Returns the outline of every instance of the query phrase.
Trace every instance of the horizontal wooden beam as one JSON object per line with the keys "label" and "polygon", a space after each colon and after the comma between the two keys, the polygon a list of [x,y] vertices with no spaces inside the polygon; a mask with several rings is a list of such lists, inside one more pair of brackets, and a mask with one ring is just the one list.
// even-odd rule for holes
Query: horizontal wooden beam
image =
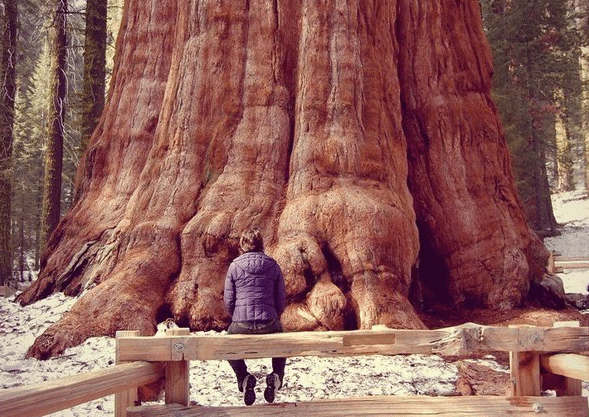
{"label": "horizontal wooden beam", "polygon": [[133,362],[122,365],[118,365],[108,369],[90,372],[79,375],[67,377],[34,385],[14,388],[0,391],[0,417],[20,417],[25,416],[29,417],[42,416],[121,391],[154,382],[164,377],[163,365],[157,363],[141,362]]}
{"label": "horizontal wooden beam", "polygon": [[533,351],[540,352],[578,352],[589,351],[589,327],[567,327],[557,328],[523,327],[514,328],[483,326],[470,323],[465,325],[435,330],[398,330],[390,329],[342,331],[277,333],[264,335],[231,335],[223,334],[176,336],[134,337],[122,337],[117,339],[117,352],[121,361],[145,360],[149,361],[216,360],[276,357],[310,356],[327,357],[379,354],[387,355],[404,354],[434,354],[464,356],[474,353],[500,351],[511,352]]}
{"label": "horizontal wooden beam", "polygon": [[565,260],[561,259],[559,259],[555,261],[555,267],[557,268],[568,269],[585,269],[585,268],[589,269],[589,260],[575,260],[569,259]]}
{"label": "horizontal wooden beam", "polygon": [[502,397],[480,396],[452,397],[433,397],[418,396],[406,397],[384,396],[361,398],[343,398],[305,402],[260,405],[236,407],[186,407],[177,405],[169,406],[153,406],[131,407],[126,410],[129,417],[159,417],[164,416],[187,417],[198,416],[202,417],[233,416],[273,417],[278,416],[290,417],[305,416],[342,416],[346,415],[363,416],[431,416],[470,417],[474,416],[503,417],[507,415],[528,416],[542,415],[548,417],[585,417],[589,414],[587,398],[583,397]]}
{"label": "horizontal wooden beam", "polygon": [[585,256],[575,257],[566,257],[558,254],[554,256],[555,260],[555,262],[559,262],[576,261],[584,261],[589,262],[589,257]]}
{"label": "horizontal wooden beam", "polygon": [[576,354],[555,354],[551,355],[545,355],[541,356],[541,365],[543,369],[550,373],[584,381],[589,381],[589,357]]}

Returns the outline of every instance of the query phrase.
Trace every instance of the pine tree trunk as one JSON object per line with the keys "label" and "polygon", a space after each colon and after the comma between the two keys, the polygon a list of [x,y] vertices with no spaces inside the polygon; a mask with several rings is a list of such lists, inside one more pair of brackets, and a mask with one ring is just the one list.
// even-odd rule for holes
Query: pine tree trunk
{"label": "pine tree trunk", "polygon": [[563,192],[575,190],[574,175],[574,164],[572,151],[571,136],[570,131],[562,117],[556,117],[556,147],[557,185],[558,191]]}
{"label": "pine tree trunk", "polygon": [[417,271],[421,239],[443,268],[422,279],[425,287],[443,286],[454,304],[509,308],[522,304],[532,280],[540,280],[548,253],[526,224],[514,189],[506,144],[489,92],[492,69],[489,49],[483,35],[477,0],[376,1],[372,0],[272,1],[163,1],[156,3],[128,0],[120,33],[111,94],[79,171],[76,203],[50,238],[40,278],[18,299],[26,304],[57,290],[74,295],[88,290],[65,316],[36,340],[28,355],[39,357],[51,356],[94,335],[113,335],[117,329],[136,329],[152,335],[158,321],[172,316],[178,324],[201,330],[226,328],[229,318],[222,305],[224,277],[230,261],[237,255],[238,236],[251,224],[262,229],[268,251],[279,261],[286,279],[289,305],[281,319],[288,330],[368,328],[376,324],[409,328],[424,327],[408,298]]}
{"label": "pine tree trunk", "polygon": [[[579,47],[581,53],[579,58],[581,85],[583,90],[581,104],[581,112],[585,117],[581,118],[582,128],[583,159],[583,178],[585,189],[589,191],[589,120],[586,116],[589,113],[589,46],[586,42]],[[577,28],[584,40],[589,39],[589,1],[585,0],[574,0],[574,12],[577,17]]]}
{"label": "pine tree trunk", "polygon": [[81,100],[82,112],[81,143],[80,147],[82,154],[85,150],[88,142],[98,123],[104,107],[105,97],[106,63],[107,29],[107,0],[88,0],[86,6],[86,22],[85,35],[83,89]]}
{"label": "pine tree trunk", "polygon": [[2,3],[3,13],[1,17],[2,41],[2,52],[0,66],[0,181],[0,286],[7,284],[11,278],[12,264],[11,233],[11,207],[12,189],[11,185],[12,179],[11,171],[14,115],[16,84],[15,64],[17,29],[17,0],[7,0]]}
{"label": "pine tree trunk", "polygon": [[50,99],[48,117],[49,123],[45,148],[44,163],[45,167],[41,235],[41,246],[44,247],[50,235],[57,226],[60,219],[61,190],[62,178],[64,130],[65,100],[67,87],[66,83],[67,35],[66,29],[67,9],[67,0],[56,0],[53,6],[54,14],[50,34],[51,50],[50,48],[51,70]]}

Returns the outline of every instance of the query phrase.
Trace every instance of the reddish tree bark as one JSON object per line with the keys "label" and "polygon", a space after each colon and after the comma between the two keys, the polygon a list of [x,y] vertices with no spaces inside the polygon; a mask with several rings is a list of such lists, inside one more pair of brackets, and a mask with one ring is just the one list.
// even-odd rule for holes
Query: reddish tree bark
{"label": "reddish tree bark", "polygon": [[[475,1],[447,1],[435,2],[400,2],[401,14],[418,18],[400,20],[399,31],[402,98],[404,131],[409,144],[410,186],[425,247],[433,249],[423,256],[422,264],[435,262],[431,259],[442,259],[437,275],[429,269],[423,278],[429,285],[446,292],[455,305],[485,306],[509,309],[522,303],[532,280],[540,281],[549,254],[528,227],[515,190],[508,151],[496,109],[489,96],[492,73],[492,58],[480,21],[479,8]],[[443,275],[445,288],[433,281]]]}
{"label": "reddish tree bark", "polygon": [[[237,255],[237,238],[248,225],[262,228],[268,251],[281,263],[290,303],[281,320],[288,330],[368,328],[376,324],[414,328],[424,327],[408,299],[422,246],[420,280],[422,288],[443,288],[452,304],[510,308],[523,302],[531,280],[540,279],[548,253],[526,225],[514,188],[506,145],[489,92],[492,68],[476,0],[378,1],[374,0],[268,1],[164,1],[157,4],[127,0],[110,97],[79,172],[77,202],[54,233],[46,250],[41,277],[18,299],[27,304],[60,289],[73,295],[89,289],[66,315],[36,340],[28,355],[45,358],[95,335],[112,335],[117,329],[138,329],[144,334],[153,334],[157,321],[169,317],[194,329],[223,329],[229,319],[222,305],[224,276],[230,260]],[[441,270],[425,273],[433,258]]]}

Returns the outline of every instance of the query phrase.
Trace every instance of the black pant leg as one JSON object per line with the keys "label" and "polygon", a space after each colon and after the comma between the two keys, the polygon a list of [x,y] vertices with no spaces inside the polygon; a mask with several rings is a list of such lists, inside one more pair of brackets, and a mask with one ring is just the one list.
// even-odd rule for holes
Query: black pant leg
{"label": "black pant leg", "polygon": [[[233,370],[235,374],[237,379],[238,387],[239,391],[243,391],[243,381],[248,374],[249,373],[244,359],[237,359],[235,360],[228,360],[229,363]],[[243,327],[233,322],[229,327],[227,333],[230,334],[246,334],[251,333],[251,330]]]}
{"label": "black pant leg", "polygon": [[286,358],[272,358],[272,365],[273,373],[275,373],[279,376],[281,381],[283,381],[284,377],[286,361]]}

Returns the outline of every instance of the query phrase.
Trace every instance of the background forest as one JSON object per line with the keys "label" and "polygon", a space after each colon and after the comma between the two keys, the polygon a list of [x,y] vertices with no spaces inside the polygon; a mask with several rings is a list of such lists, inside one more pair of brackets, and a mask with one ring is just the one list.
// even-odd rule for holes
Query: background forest
{"label": "background forest", "polygon": [[[104,106],[115,43],[123,7],[123,0],[1,0],[0,4],[1,22],[0,79],[3,85],[0,96],[0,286],[12,281],[26,281],[34,277],[46,239],[75,198],[74,179],[78,163]],[[543,237],[558,233],[549,195],[557,191],[569,191],[577,187],[588,189],[589,175],[589,0],[480,0],[485,29],[493,52],[495,69],[493,96],[502,118],[506,138],[510,146],[519,195],[525,207],[531,227]]]}

